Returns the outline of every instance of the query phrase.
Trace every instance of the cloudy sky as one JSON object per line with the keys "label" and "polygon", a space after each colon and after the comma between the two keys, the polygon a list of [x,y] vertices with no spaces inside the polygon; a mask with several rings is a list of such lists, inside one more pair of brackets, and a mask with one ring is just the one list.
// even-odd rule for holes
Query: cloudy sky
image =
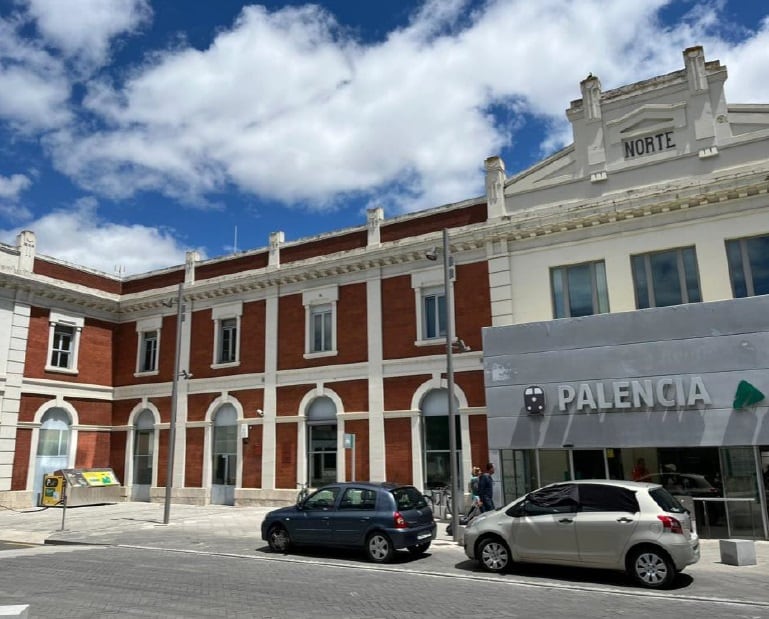
{"label": "cloudy sky", "polygon": [[489,155],[501,154],[511,175],[572,141],[564,110],[580,95],[579,82],[590,72],[599,77],[605,90],[683,68],[682,50],[701,44],[708,59],[728,65],[727,100],[731,103],[769,102],[769,5],[753,0],[456,0],[361,2],[334,0],[313,4],[291,1],[250,4],[236,0],[0,0],[0,242],[13,245],[19,229],[32,229],[38,237],[38,252],[109,273],[133,274],[180,264],[188,248],[210,257],[267,246],[269,232],[283,230],[288,241],[365,223],[365,209],[379,205],[387,217],[482,195],[484,160]]}

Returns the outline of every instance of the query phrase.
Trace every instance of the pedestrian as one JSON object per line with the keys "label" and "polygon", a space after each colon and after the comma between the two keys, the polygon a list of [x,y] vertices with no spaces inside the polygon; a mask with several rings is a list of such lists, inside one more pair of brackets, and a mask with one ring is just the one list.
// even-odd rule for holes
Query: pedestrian
{"label": "pedestrian", "polygon": [[635,466],[632,471],[631,476],[634,481],[638,481],[642,480],[648,476],[649,472],[646,467],[645,460],[644,458],[639,458]]}
{"label": "pedestrian", "polygon": [[[482,512],[478,491],[479,480],[481,475],[481,468],[477,466],[473,466],[471,472],[471,476],[468,485],[468,489],[471,498],[469,508],[466,514],[461,514],[459,518],[459,524],[463,526],[468,524],[472,519]],[[453,535],[452,523],[448,523],[446,530],[446,534],[450,536]]]}
{"label": "pedestrian", "polygon": [[480,476],[478,484],[478,494],[481,505],[481,512],[493,511],[495,508],[493,500],[493,480],[492,475],[494,474],[495,470],[493,463],[487,463],[485,472]]}
{"label": "pedestrian", "polygon": [[481,473],[481,468],[478,466],[473,466],[472,468],[470,480],[468,485],[468,489],[471,497],[471,506],[479,502],[478,488],[478,484]]}

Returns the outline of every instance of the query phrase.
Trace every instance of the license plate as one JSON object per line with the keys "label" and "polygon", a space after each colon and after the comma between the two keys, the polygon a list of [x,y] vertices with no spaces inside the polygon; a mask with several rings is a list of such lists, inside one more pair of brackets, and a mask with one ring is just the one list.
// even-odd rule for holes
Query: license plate
{"label": "license plate", "polygon": [[432,537],[431,533],[425,533],[417,536],[417,539],[420,540]]}

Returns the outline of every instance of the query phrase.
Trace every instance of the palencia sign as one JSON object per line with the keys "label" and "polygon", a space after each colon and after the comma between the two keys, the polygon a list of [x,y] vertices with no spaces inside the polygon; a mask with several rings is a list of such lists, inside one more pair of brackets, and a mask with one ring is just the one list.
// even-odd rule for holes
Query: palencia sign
{"label": "palencia sign", "polygon": [[654,379],[630,380],[620,380],[607,382],[579,383],[575,385],[557,385],[558,407],[560,411],[566,411],[572,408],[576,410],[596,411],[651,408],[692,408],[700,405],[711,405],[711,398],[700,376],[677,376]]}

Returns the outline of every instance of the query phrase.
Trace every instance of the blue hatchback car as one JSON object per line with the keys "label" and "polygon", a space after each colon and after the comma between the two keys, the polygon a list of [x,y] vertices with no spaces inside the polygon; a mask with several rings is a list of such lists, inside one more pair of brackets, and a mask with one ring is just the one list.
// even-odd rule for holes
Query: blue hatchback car
{"label": "blue hatchback car", "polygon": [[432,511],[422,493],[413,486],[387,482],[342,482],[322,486],[300,503],[268,512],[261,526],[261,535],[273,551],[286,553],[295,545],[304,545],[334,547],[359,547],[372,562],[382,563],[390,561],[396,550],[404,548],[417,555],[425,553],[436,535],[436,526]]}

